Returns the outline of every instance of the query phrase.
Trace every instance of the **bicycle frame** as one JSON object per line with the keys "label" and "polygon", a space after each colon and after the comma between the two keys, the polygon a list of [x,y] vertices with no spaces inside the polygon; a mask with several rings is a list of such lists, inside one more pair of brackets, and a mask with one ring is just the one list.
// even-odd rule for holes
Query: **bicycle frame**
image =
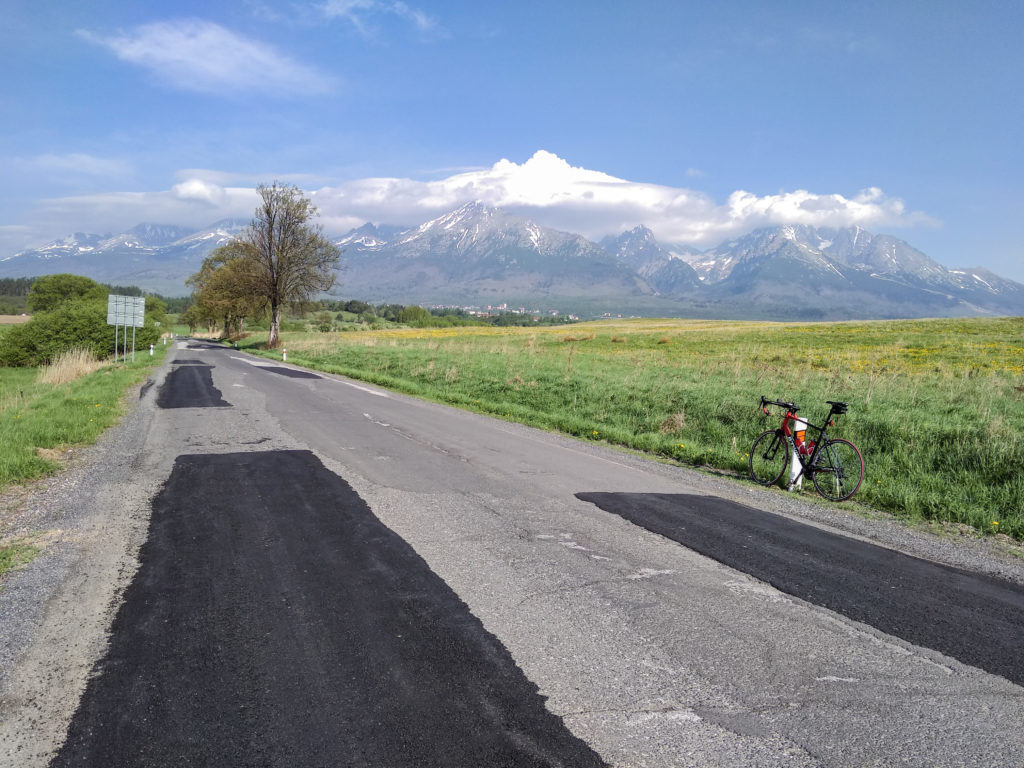
{"label": "bicycle frame", "polygon": [[[827,423],[823,426],[815,425],[806,419],[802,419],[807,425],[807,433],[812,429],[817,430],[817,439],[811,452],[807,454],[799,449],[803,446],[797,445],[795,434],[790,425],[798,418],[794,410],[787,409],[782,421],[782,431],[789,442],[801,467],[800,471],[792,481],[797,482],[804,474],[806,469],[814,464],[820,450],[824,444],[827,436],[827,427],[831,426],[832,418],[831,411]],[[808,442],[805,437],[804,446]]]}

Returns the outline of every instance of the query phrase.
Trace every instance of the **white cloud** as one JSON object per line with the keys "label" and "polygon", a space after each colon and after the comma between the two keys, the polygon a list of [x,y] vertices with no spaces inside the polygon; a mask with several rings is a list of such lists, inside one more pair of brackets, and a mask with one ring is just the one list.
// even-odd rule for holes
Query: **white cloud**
{"label": "white cloud", "polygon": [[401,17],[413,23],[416,28],[422,32],[430,31],[436,27],[436,21],[425,13],[417,9],[409,7],[406,3],[398,1],[390,4],[390,10]]}
{"label": "white cloud", "polygon": [[33,210],[27,214],[20,230],[10,227],[0,227],[0,258],[22,249],[39,246],[77,231],[100,234],[123,232],[135,225],[144,222],[192,227],[197,230],[224,218],[251,218],[257,204],[257,197],[254,188],[221,187],[198,180],[189,180],[175,185],[169,190],[154,192],[117,192],[46,199],[38,202]]}
{"label": "white cloud", "polygon": [[212,22],[196,19],[180,19],[143,25],[129,32],[106,36],[79,30],[80,37],[111,50],[120,60],[143,67],[171,86],[179,89],[209,93],[234,93],[240,91],[256,91],[272,95],[282,95],[320,93],[330,90],[332,85],[329,79],[314,69],[291,59],[270,46],[244,37]]}
{"label": "white cloud", "polygon": [[[644,223],[663,241],[710,247],[759,227],[793,223],[835,227],[861,225],[876,232],[936,222],[924,214],[908,211],[903,202],[873,187],[849,197],[836,193],[820,194],[803,190],[758,196],[740,189],[721,204],[702,191],[625,180],[597,171],[576,167],[550,152],[539,151],[522,164],[503,159],[488,168],[465,171],[434,180],[399,178],[361,178],[310,191],[327,233],[340,234],[367,221],[413,226],[475,199],[531,218],[542,224],[597,239]],[[257,202],[254,186],[271,178],[206,170],[180,171],[177,183],[165,191],[68,197],[41,201],[26,219],[37,245],[75,231],[120,232],[143,221],[201,228],[221,218],[251,218]],[[29,239],[25,230],[11,230],[9,242]],[[307,188],[301,176],[278,178]]]}
{"label": "white cloud", "polygon": [[489,168],[461,173],[433,181],[391,178],[361,179],[317,191],[315,200],[325,216],[346,216],[387,223],[416,224],[474,199],[521,213],[546,225],[579,232],[593,238],[619,233],[638,224],[646,224],[663,240],[707,247],[759,227],[790,223],[838,227],[858,224],[867,227],[902,227],[933,222],[924,214],[907,212],[903,202],[873,187],[848,198],[840,194],[818,194],[800,190],[759,197],[746,191],[736,191],[721,205],[701,191],[624,180],[596,171],[572,166],[552,153],[542,150],[520,165],[505,158]]}
{"label": "white cloud", "polygon": [[221,186],[198,179],[190,179],[173,186],[172,191],[179,200],[188,201],[199,201],[216,208],[224,205],[229,199],[226,190]]}
{"label": "white cloud", "polygon": [[84,153],[70,153],[61,155],[49,153],[21,160],[19,164],[31,170],[45,174],[59,173],[98,177],[123,176],[128,174],[132,170],[126,162],[116,159],[98,157]]}
{"label": "white cloud", "polygon": [[370,37],[375,33],[369,20],[373,15],[394,15],[410,23],[421,33],[437,32],[439,28],[436,20],[426,13],[399,0],[327,0],[317,7],[327,19],[342,19],[348,22],[364,37]]}

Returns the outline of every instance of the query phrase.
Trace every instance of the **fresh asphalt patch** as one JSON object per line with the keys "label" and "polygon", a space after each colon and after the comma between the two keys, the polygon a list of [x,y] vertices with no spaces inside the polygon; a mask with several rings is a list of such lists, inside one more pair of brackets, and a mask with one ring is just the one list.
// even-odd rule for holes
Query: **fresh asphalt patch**
{"label": "fresh asphalt patch", "polygon": [[603,761],[544,707],[544,699],[504,648],[408,544],[380,522],[353,489],[306,450],[179,456],[164,488],[154,500],[148,540],[140,551],[140,565],[115,619],[107,653],[97,665],[53,768],[76,765],[115,766],[446,766],[601,766]]}
{"label": "fresh asphalt patch", "polygon": [[197,362],[187,361],[186,365],[177,365],[169,373],[160,389],[157,400],[158,407],[166,409],[182,408],[231,407],[231,404],[224,400],[220,391],[214,384],[212,378],[212,366]]}
{"label": "fresh asphalt patch", "polygon": [[316,374],[306,371],[279,366],[258,365],[260,370],[272,372],[281,375],[292,378],[313,379],[321,379],[322,377]]}
{"label": "fresh asphalt patch", "polygon": [[934,650],[1024,686],[1024,588],[1003,580],[927,561],[717,497],[679,494],[579,493],[577,497],[769,584],[783,592],[831,610],[916,645]]}

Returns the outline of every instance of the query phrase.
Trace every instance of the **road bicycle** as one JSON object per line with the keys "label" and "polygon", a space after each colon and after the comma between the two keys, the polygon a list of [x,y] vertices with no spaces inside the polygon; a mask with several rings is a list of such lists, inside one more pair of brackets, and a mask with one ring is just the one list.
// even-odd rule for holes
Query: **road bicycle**
{"label": "road bicycle", "polygon": [[[849,440],[828,438],[827,428],[834,425],[834,417],[848,412],[848,405],[842,402],[826,401],[831,408],[823,426],[816,426],[797,416],[799,409],[794,403],[768,400],[761,396],[761,411],[770,416],[767,406],[772,404],[786,410],[779,428],[766,430],[755,439],[749,455],[750,478],[765,487],[778,483],[790,467],[790,485],[791,490],[806,474],[810,477],[819,494],[829,500],[838,502],[848,499],[860,488],[864,474],[864,461],[859,449]],[[817,430],[817,440],[805,440],[808,430]]]}

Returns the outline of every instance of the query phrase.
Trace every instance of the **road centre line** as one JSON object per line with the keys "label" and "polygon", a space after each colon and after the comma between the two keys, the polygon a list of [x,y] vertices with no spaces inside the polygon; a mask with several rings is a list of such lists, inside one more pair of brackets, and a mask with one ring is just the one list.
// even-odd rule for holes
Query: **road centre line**
{"label": "road centre line", "polygon": [[280,367],[279,364],[272,362],[265,362],[258,360],[254,360],[250,358],[232,355],[229,357],[232,359],[241,361],[255,367]]}
{"label": "road centre line", "polygon": [[[324,375],[327,380],[334,381],[378,397],[387,398],[391,398],[388,393],[375,390],[341,379],[332,377],[328,375]],[[255,367],[282,367],[282,364],[275,362],[264,362],[260,360],[255,360],[246,357],[231,355],[231,359],[239,360],[247,363]],[[317,373],[324,374],[324,372]]]}

